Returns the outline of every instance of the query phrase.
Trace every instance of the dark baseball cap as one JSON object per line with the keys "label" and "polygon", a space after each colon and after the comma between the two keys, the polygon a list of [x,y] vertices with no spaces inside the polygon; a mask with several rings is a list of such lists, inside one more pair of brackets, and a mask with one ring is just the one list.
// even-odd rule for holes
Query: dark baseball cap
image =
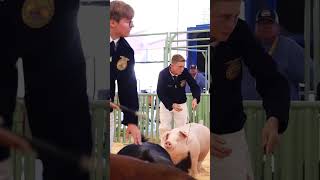
{"label": "dark baseball cap", "polygon": [[191,65],[190,65],[189,69],[197,69],[197,65],[193,64]]}
{"label": "dark baseball cap", "polygon": [[256,17],[256,22],[267,21],[269,21],[275,23],[279,23],[278,15],[277,15],[276,11],[268,9],[265,9],[258,11]]}

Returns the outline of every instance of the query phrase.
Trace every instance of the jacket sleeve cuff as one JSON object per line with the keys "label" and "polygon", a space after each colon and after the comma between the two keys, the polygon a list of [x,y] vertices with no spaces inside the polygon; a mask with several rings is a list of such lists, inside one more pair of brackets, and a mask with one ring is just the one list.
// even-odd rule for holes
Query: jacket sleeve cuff
{"label": "jacket sleeve cuff", "polygon": [[134,115],[130,114],[124,113],[124,118],[122,122],[122,124],[127,126],[129,124],[133,124],[138,125],[138,117]]}
{"label": "jacket sleeve cuff", "polygon": [[283,134],[286,129],[287,129],[288,123],[288,116],[287,119],[284,115],[280,116],[282,115],[271,114],[268,114],[267,117],[268,120],[271,117],[276,117],[278,120],[279,125],[278,128],[278,132],[279,134]]}

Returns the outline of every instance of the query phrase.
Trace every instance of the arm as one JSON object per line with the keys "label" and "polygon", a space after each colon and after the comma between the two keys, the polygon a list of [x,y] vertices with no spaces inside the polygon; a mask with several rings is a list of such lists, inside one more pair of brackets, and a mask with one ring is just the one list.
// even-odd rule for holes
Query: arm
{"label": "arm", "polygon": [[[290,44],[288,47],[289,60],[288,69],[288,75],[290,80],[297,83],[303,83],[304,81],[304,51],[302,47],[298,45],[295,41],[289,39],[288,42]],[[312,66],[311,60],[309,59],[307,59],[308,63]]]}
{"label": "arm", "polygon": [[288,51],[290,63],[288,65],[288,75],[290,79],[291,80],[296,83],[305,83],[305,73],[304,69],[306,61],[309,65],[308,74],[310,78],[311,86],[312,88],[313,86],[314,80],[313,76],[314,72],[313,62],[311,58],[309,56],[306,60],[304,54],[304,49],[298,44],[294,41],[293,40],[289,40],[290,44],[288,47],[290,47]]}
{"label": "arm", "polygon": [[157,94],[160,100],[169,111],[170,111],[174,108],[172,108],[173,103],[171,99],[170,100],[166,94],[166,89],[168,85],[167,82],[167,80],[161,71],[159,74],[157,86]]}
{"label": "arm", "polygon": [[205,76],[204,76],[200,73],[199,72],[197,76],[199,76],[199,81],[200,79],[199,84],[199,85],[201,89],[200,88],[201,92],[202,92],[205,87],[206,83],[207,80],[206,80]]}
{"label": "arm", "polygon": [[[120,104],[125,106],[135,111],[139,111],[139,106],[137,88],[137,83],[135,74],[134,69],[134,61],[133,54],[129,57],[132,57],[128,63],[127,68],[124,70],[119,72],[117,81],[118,85],[118,93]],[[124,113],[124,118],[122,123],[125,125],[132,124],[138,124],[138,117],[132,114],[125,112]]]}
{"label": "arm", "polygon": [[278,132],[283,133],[287,127],[288,123],[289,115],[290,100],[289,89],[288,81],[277,71],[277,67],[275,61],[265,52],[261,46],[256,40],[246,24],[244,24],[242,28],[241,35],[242,47],[247,47],[244,49],[240,47],[244,52],[244,61],[248,68],[250,72],[256,80],[256,87],[263,100],[263,106],[266,112],[267,119],[274,117],[278,120]]}
{"label": "arm", "polygon": [[196,99],[197,99],[197,103],[201,102],[200,101],[201,91],[199,86],[196,81],[190,74],[191,73],[187,73],[189,72],[185,69],[183,73],[186,74],[186,78],[187,82],[190,87],[190,89],[192,93],[193,98]]}
{"label": "arm", "polygon": [[186,85],[185,89],[186,93],[191,93],[190,88],[190,87],[187,82]]}

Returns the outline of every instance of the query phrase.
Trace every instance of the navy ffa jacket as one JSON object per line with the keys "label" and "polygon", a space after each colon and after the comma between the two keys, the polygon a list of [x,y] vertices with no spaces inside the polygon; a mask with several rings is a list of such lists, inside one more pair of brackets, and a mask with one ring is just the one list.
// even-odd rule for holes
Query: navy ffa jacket
{"label": "navy ffa jacket", "polygon": [[[85,60],[83,55],[78,27],[77,18],[79,6],[79,0],[54,0],[54,10],[53,15],[49,23],[40,28],[31,28],[24,22],[22,17],[23,15],[22,11],[26,0],[4,0],[2,3],[0,0],[0,19],[5,25],[1,26],[1,33],[3,33],[5,38],[7,38],[9,42],[4,42],[8,46],[13,43],[16,43],[12,45],[15,49],[18,56],[22,56],[32,54],[36,54],[36,57],[47,58],[51,58],[55,60],[48,62],[48,66],[62,66],[85,63]],[[1,38],[2,42],[3,38]]]}
{"label": "navy ffa jacket", "polygon": [[177,103],[180,104],[185,103],[187,99],[185,89],[186,83],[188,83],[190,87],[192,94],[193,98],[196,98],[198,103],[200,102],[200,97],[201,93],[200,88],[190,74],[186,68],[184,70],[181,75],[177,75],[176,80],[171,74],[169,70],[170,66],[161,71],[159,74],[158,82],[157,87],[157,94],[159,98],[166,108],[170,111],[173,109],[172,106],[173,103]]}
{"label": "navy ffa jacket", "polygon": [[243,128],[246,117],[243,108],[241,91],[242,69],[242,60],[248,68],[253,77],[255,77],[257,89],[263,100],[263,105],[268,119],[271,115],[279,119],[279,133],[284,132],[287,127],[289,115],[290,98],[288,82],[277,70],[276,64],[272,57],[268,55],[255,39],[253,35],[245,21],[239,20],[233,32],[227,41],[219,43],[218,45],[212,48],[211,58],[213,62],[211,65],[213,80],[210,90],[211,94],[211,101],[213,109],[211,112],[212,121],[211,126],[211,132],[218,134],[232,133],[238,131]]}
{"label": "navy ffa jacket", "polygon": [[[0,0],[0,20],[1,24],[0,33],[0,47],[1,51],[0,66],[0,113],[4,118],[4,126],[10,130],[12,126],[12,115],[15,109],[18,77],[17,70],[15,64],[20,56],[23,60],[23,64],[25,88],[25,101],[31,128],[34,137],[37,137],[50,142],[64,149],[73,149],[74,154],[91,154],[92,145],[91,134],[91,125],[87,92],[85,59],[83,55],[78,27],[78,18],[79,0],[54,0],[54,7],[50,5],[39,12],[36,5],[32,4],[33,1],[21,0]],[[42,152],[38,152],[47,170],[44,174],[44,179],[51,177],[62,180],[64,176],[73,179],[90,179],[88,175],[75,167],[69,173],[64,169],[71,166],[60,164],[53,158]],[[0,160],[9,155],[10,150],[3,150],[2,146],[0,149]],[[50,1],[41,1],[35,4],[39,5],[46,5]],[[43,16],[51,18],[36,18],[41,14],[47,14]],[[43,24],[43,19],[47,20]],[[59,171],[55,171],[59,167]]]}
{"label": "navy ffa jacket", "polygon": [[[110,82],[110,91],[111,101],[114,102],[115,90],[115,81],[117,81],[118,89],[118,95],[120,104],[125,106],[135,111],[139,110],[138,96],[137,89],[137,83],[135,74],[134,69],[135,60],[134,59],[134,51],[128,43],[124,38],[120,38],[114,50],[110,49],[110,57],[112,57],[110,64],[111,79]],[[123,124],[126,125],[129,123],[138,124],[138,119],[135,115],[125,112],[124,115]]]}

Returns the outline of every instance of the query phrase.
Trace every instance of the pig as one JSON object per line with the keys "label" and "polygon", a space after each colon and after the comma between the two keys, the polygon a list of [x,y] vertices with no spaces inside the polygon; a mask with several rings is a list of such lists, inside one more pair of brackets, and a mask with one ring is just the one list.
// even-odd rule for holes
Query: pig
{"label": "pig", "polygon": [[161,146],[165,148],[169,154],[174,164],[176,165],[188,156],[189,151],[190,152],[191,160],[191,168],[189,172],[193,177],[197,176],[199,172],[204,170],[201,165],[202,161],[204,160],[208,153],[210,148],[210,130],[205,126],[200,124],[194,123],[190,123],[178,128],[175,128],[169,131],[165,132],[161,138]]}
{"label": "pig", "polygon": [[146,162],[139,159],[128,156],[112,154],[110,154],[110,180],[164,180],[162,179],[170,180],[196,180],[190,176],[186,173],[174,167],[170,167],[166,165]]}

